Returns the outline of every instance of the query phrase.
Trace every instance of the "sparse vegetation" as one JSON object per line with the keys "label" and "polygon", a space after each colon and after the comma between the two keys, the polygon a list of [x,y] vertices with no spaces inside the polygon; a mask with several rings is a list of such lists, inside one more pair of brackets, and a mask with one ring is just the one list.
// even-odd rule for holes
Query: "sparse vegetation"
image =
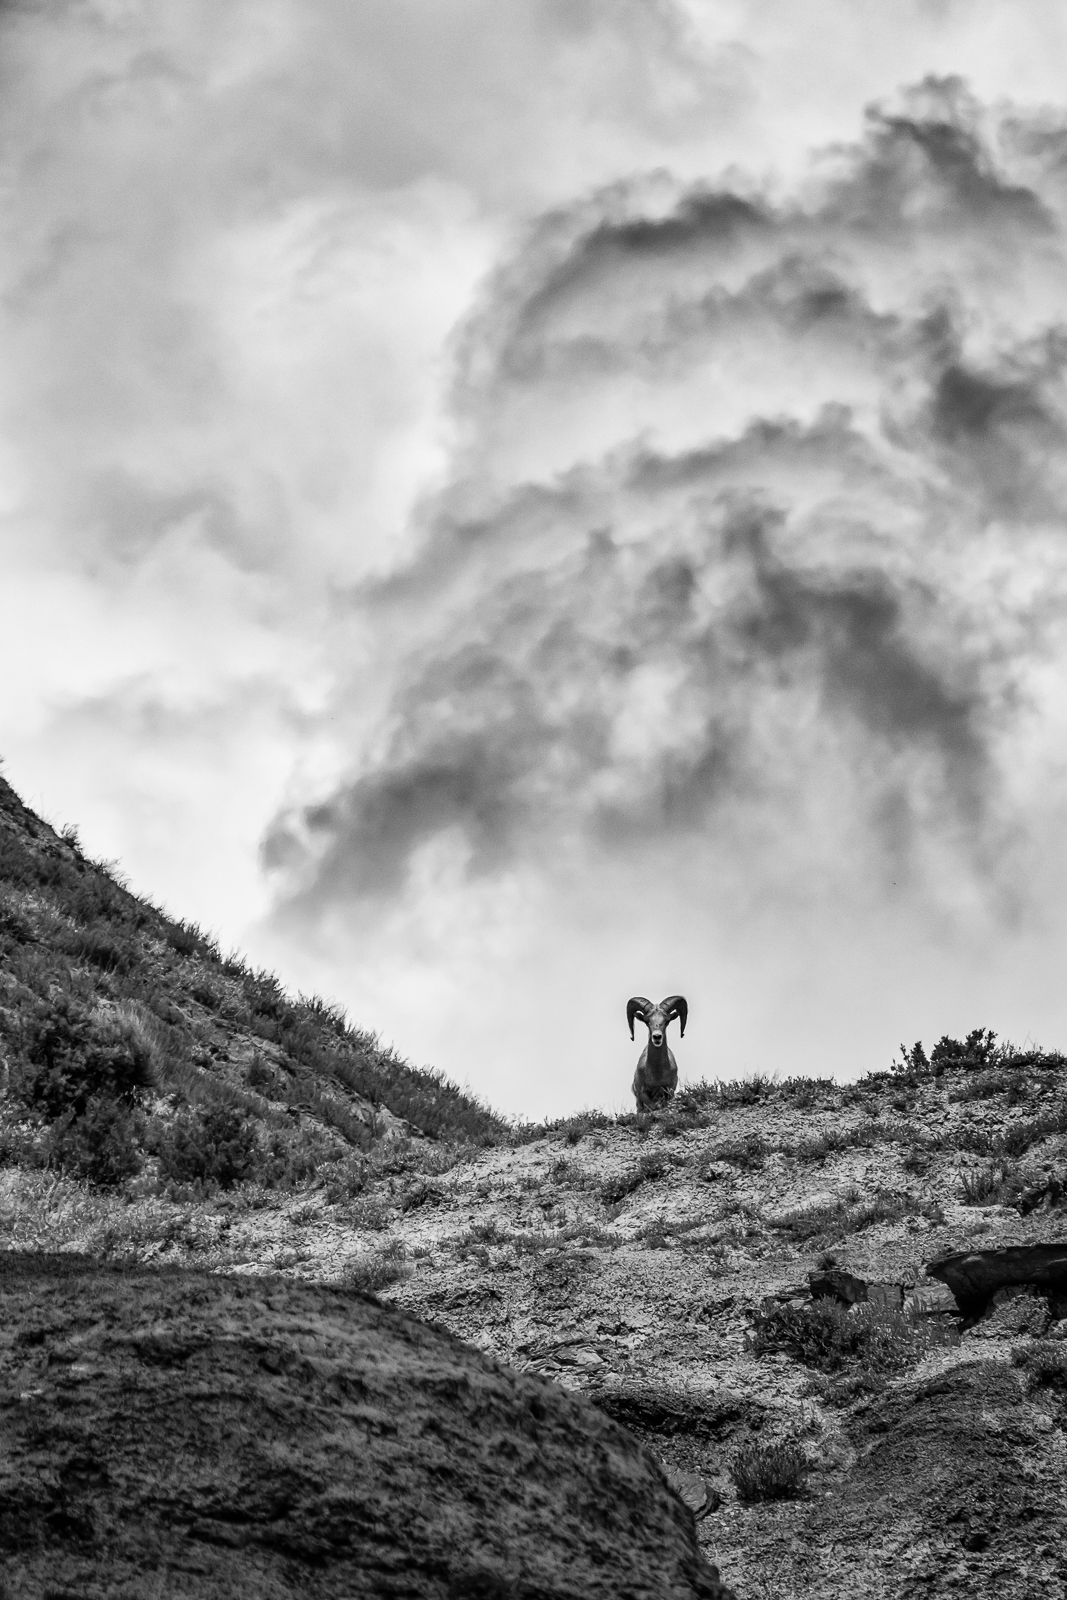
{"label": "sparse vegetation", "polygon": [[759,1134],[752,1133],[740,1138],[718,1144],[712,1149],[711,1156],[712,1161],[726,1162],[746,1171],[756,1171],[763,1167],[769,1148],[767,1144]]}
{"label": "sparse vegetation", "polygon": [[495,1216],[484,1220],[478,1220],[471,1223],[469,1230],[469,1238],[476,1243],[500,1245],[508,1243],[510,1235]]}
{"label": "sparse vegetation", "polygon": [[719,1233],[693,1230],[682,1233],[677,1240],[678,1248],[687,1254],[698,1255],[709,1258],[704,1264],[705,1270],[715,1275],[725,1272],[729,1254],[729,1242]]}
{"label": "sparse vegetation", "polygon": [[912,1176],[924,1176],[929,1172],[931,1161],[931,1152],[926,1146],[919,1142],[915,1142],[904,1151],[901,1158],[901,1165],[904,1172]]}
{"label": "sparse vegetation", "polygon": [[345,1220],[353,1227],[359,1230],[381,1232],[388,1228],[391,1220],[391,1208],[381,1199],[374,1196],[360,1196],[352,1200],[344,1209]]}
{"label": "sparse vegetation", "polygon": [[1029,1097],[1030,1080],[1021,1072],[1006,1072],[993,1070],[981,1072],[965,1080],[956,1088],[950,1091],[948,1098],[951,1103],[965,1103],[992,1098],[1004,1094],[1009,1107],[1025,1102]]}
{"label": "sparse vegetation", "polygon": [[367,1182],[367,1163],[361,1159],[349,1157],[325,1165],[322,1171],[327,1201],[333,1205],[344,1205],[364,1190]]}
{"label": "sparse vegetation", "polygon": [[640,1157],[637,1163],[619,1173],[605,1179],[601,1182],[599,1191],[601,1200],[608,1206],[617,1204],[644,1184],[661,1178],[673,1162],[662,1156],[650,1153]]}
{"label": "sparse vegetation", "polygon": [[778,1085],[778,1098],[786,1101],[798,1109],[808,1109],[825,1101],[832,1105],[837,1104],[840,1088],[831,1078],[814,1078],[792,1077],[782,1080]]}
{"label": "sparse vegetation", "polygon": [[[119,1186],[157,1157],[160,1184],[207,1188],[248,1181],[296,1185],[345,1151],[371,1149],[376,1133],[357,1104],[386,1107],[432,1137],[455,1145],[492,1144],[510,1136],[510,1125],[437,1073],[413,1068],[322,1000],[289,997],[270,974],[253,970],[237,956],[224,957],[195,924],[176,921],[130,893],[110,869],[86,858],[72,829],[61,838],[23,807],[8,785],[0,780],[0,1053],[7,1061],[6,1099],[0,1117],[0,1156],[36,1161],[104,1186]],[[257,1138],[241,1152],[222,1126],[228,1111],[257,1126]]]}
{"label": "sparse vegetation", "polygon": [[[1016,1093],[1029,1079],[1020,1075],[1061,1074],[1067,1065],[1067,1056],[1058,1051],[1048,1052],[1037,1048],[1021,1049],[1008,1042],[997,1043],[997,1035],[987,1027],[971,1030],[963,1041],[944,1035],[933,1047],[928,1058],[920,1040],[910,1047],[901,1045],[899,1058],[892,1063],[889,1076],[899,1082],[915,1084],[927,1079],[964,1073],[978,1073],[981,1088],[969,1093],[962,1086],[950,1092],[950,1099],[983,1098],[1017,1082]],[[874,1084],[886,1075],[872,1074],[867,1083]]]}
{"label": "sparse vegetation", "polygon": [[405,1189],[400,1197],[400,1207],[404,1214],[425,1207],[433,1207],[441,1204],[443,1199],[442,1191],[435,1185],[422,1180],[416,1180],[412,1186]]}
{"label": "sparse vegetation", "polygon": [[622,1236],[613,1230],[605,1228],[591,1219],[584,1219],[565,1225],[559,1232],[558,1237],[561,1242],[570,1242],[586,1247],[617,1249],[623,1242]]}
{"label": "sparse vegetation", "polygon": [[735,1454],[730,1465],[730,1475],[741,1500],[749,1503],[771,1500],[795,1498],[804,1492],[809,1468],[803,1449],[793,1441],[764,1444],[758,1441],[747,1441]]}
{"label": "sparse vegetation", "polygon": [[659,1220],[646,1224],[633,1235],[634,1241],[646,1243],[650,1248],[664,1248],[668,1240],[677,1241],[686,1235],[704,1226],[705,1222],[703,1218],[693,1218],[676,1220]]}
{"label": "sparse vegetation", "polygon": [[406,1253],[402,1245],[395,1242],[389,1246],[358,1258],[346,1265],[340,1280],[345,1286],[371,1293],[377,1293],[409,1277],[412,1269],[406,1258]]}
{"label": "sparse vegetation", "polygon": [[559,1304],[566,1304],[570,1299],[578,1283],[591,1277],[597,1269],[597,1259],[586,1249],[552,1248],[539,1254],[533,1263],[532,1282],[537,1292],[548,1302],[552,1297],[557,1297]]}
{"label": "sparse vegetation", "polygon": [[767,1074],[755,1073],[746,1077],[721,1081],[714,1085],[714,1104],[721,1108],[753,1105],[772,1099],[778,1091],[779,1087],[774,1078]]}
{"label": "sparse vegetation", "polygon": [[788,1304],[767,1305],[755,1318],[750,1335],[751,1348],[756,1355],[783,1351],[809,1367],[831,1374],[853,1363],[870,1372],[900,1371],[913,1364],[935,1345],[958,1342],[958,1333],[928,1318],[921,1321],[891,1308],[862,1304],[851,1310],[827,1297],[796,1306]]}
{"label": "sparse vegetation", "polygon": [[823,1164],[829,1156],[847,1147],[847,1136],[845,1130],[830,1130],[787,1144],[783,1146],[783,1153],[807,1164]]}
{"label": "sparse vegetation", "polygon": [[946,1146],[964,1153],[1001,1158],[1017,1158],[1048,1137],[1067,1132],[1067,1100],[1033,1118],[1016,1121],[999,1130],[984,1126],[959,1128],[946,1141]]}
{"label": "sparse vegetation", "polygon": [[537,1123],[518,1122],[512,1128],[507,1142],[517,1146],[552,1137],[561,1138],[569,1145],[577,1145],[587,1135],[595,1131],[616,1126],[617,1119],[599,1110],[586,1110],[568,1117]]}
{"label": "sparse vegetation", "polygon": [[718,1086],[703,1079],[697,1082],[680,1086],[671,1104],[672,1109],[688,1114],[701,1114],[714,1109],[718,1101]]}
{"label": "sparse vegetation", "polygon": [[1067,1389],[1067,1342],[1047,1339],[1036,1339],[1012,1351],[1012,1363],[1023,1370],[1030,1388],[1047,1387],[1062,1391]]}
{"label": "sparse vegetation", "polygon": [[993,1204],[1010,1205],[1016,1200],[1026,1184],[1014,1162],[994,1161],[985,1166],[963,1171],[960,1178],[961,1199],[964,1205],[973,1206]]}
{"label": "sparse vegetation", "polygon": [[588,1172],[575,1160],[565,1157],[560,1157],[554,1162],[550,1172],[551,1182],[558,1187],[568,1187],[574,1189],[582,1189],[590,1186],[592,1180]]}
{"label": "sparse vegetation", "polygon": [[89,1097],[79,1116],[71,1111],[59,1117],[50,1129],[46,1145],[50,1163],[71,1176],[104,1188],[118,1187],[141,1171],[144,1163],[142,1154],[144,1118],[138,1108],[127,1105],[117,1098],[102,1094]]}
{"label": "sparse vegetation", "polygon": [[204,1108],[191,1108],[157,1124],[150,1139],[149,1148],[158,1159],[161,1182],[197,1186],[203,1192],[213,1193],[218,1189],[230,1189],[256,1167],[258,1147],[255,1129],[231,1107],[217,1105]]}
{"label": "sparse vegetation", "polygon": [[942,1212],[936,1202],[907,1193],[879,1190],[869,1199],[864,1199],[859,1190],[852,1188],[830,1201],[799,1207],[770,1220],[769,1225],[801,1242],[823,1236],[842,1237],[886,1221],[895,1221],[907,1215],[924,1216],[931,1220],[943,1220]]}

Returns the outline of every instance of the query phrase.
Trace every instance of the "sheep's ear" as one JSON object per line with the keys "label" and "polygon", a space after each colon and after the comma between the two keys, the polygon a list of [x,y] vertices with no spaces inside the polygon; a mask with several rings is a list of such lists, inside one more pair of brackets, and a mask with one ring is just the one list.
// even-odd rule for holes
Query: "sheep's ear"
{"label": "sheep's ear", "polygon": [[634,1020],[639,1017],[642,1021],[646,1021],[648,1012],[652,1009],[651,1002],[643,997],[633,997],[628,1001],[626,1013],[631,1039],[634,1039]]}
{"label": "sheep's ear", "polygon": [[680,1022],[680,1036],[684,1037],[688,1013],[687,1001],[684,996],[674,994],[661,1002],[661,1008],[667,1015],[669,1020],[677,1015]]}

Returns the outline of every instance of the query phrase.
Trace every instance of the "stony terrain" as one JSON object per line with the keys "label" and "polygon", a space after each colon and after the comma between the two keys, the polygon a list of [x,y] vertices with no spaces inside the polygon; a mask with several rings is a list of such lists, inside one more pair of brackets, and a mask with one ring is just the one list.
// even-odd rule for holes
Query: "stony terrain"
{"label": "stony terrain", "polygon": [[[945,1339],[849,1395],[849,1386],[783,1352],[758,1354],[748,1347],[755,1314],[770,1295],[804,1298],[808,1273],[827,1251],[866,1279],[921,1285],[924,1264],[958,1248],[1063,1238],[1062,1213],[962,1204],[962,1174],[987,1172],[989,1160],[950,1149],[925,1153],[924,1138],[1024,1121],[998,1098],[952,1104],[953,1080],[932,1082],[904,1099],[889,1083],[861,1096],[827,1089],[807,1108],[768,1101],[720,1109],[707,1128],[679,1131],[665,1117],[642,1128],[593,1132],[573,1146],[549,1140],[516,1152],[490,1151],[438,1182],[436,1196],[405,1213],[400,1184],[388,1195],[387,1235],[408,1250],[413,1274],[389,1291],[394,1299],[510,1362],[584,1391],[639,1432],[667,1463],[703,1473],[723,1502],[700,1526],[705,1547],[740,1595],[899,1595],[947,1591],[1056,1596],[1067,1593],[1067,1510],[1063,1498],[1062,1375],[1033,1388],[1029,1369],[1012,1364],[1049,1326],[1043,1301],[1037,1321],[1014,1328],[1004,1313],[958,1334],[951,1323],[936,1330]],[[746,1443],[796,1439],[812,1467],[802,1499],[743,1504],[730,1477],[730,1462]],[[305,1220],[306,1272],[330,1272],[340,1240]],[[1062,1158],[1061,1134],[1031,1152],[1034,1174]],[[620,1201],[603,1199],[642,1170],[649,1175]],[[822,1138],[841,1142],[822,1156]]]}
{"label": "stony terrain", "polygon": [[[1040,1131],[1059,1117],[1058,1073],[1035,1071],[1023,1096],[1017,1075],[990,1069],[906,1083],[890,1075],[857,1086],[738,1084],[678,1098],[675,1110],[618,1125],[590,1116],[534,1141],[464,1153],[428,1140],[398,1140],[293,1194],[238,1188],[192,1206],[129,1194],[78,1203],[58,1184],[44,1195],[37,1174],[0,1174],[10,1244],[90,1249],[112,1259],[206,1267],[256,1278],[265,1271],[310,1283],[362,1284],[514,1368],[583,1394],[642,1438],[664,1465],[701,1477],[709,1489],[699,1528],[702,1547],[740,1597],[971,1593],[1058,1597],[1067,1593],[1067,1518],[1062,1497],[1067,1351],[1047,1299],[1009,1291],[976,1322],[936,1311],[941,1286],[923,1267],[952,1251],[1062,1240],[1063,1216],[1045,1182],[1067,1159],[1063,1133]],[[934,1314],[888,1313],[887,1348],[813,1362],[775,1339],[774,1308],[810,1309],[809,1274],[830,1261],[867,1282],[921,1289]],[[737,1461],[776,1441],[800,1451],[805,1472],[793,1498],[745,1500],[734,1478]],[[974,1152],[1006,1141],[1028,1146],[1017,1159]],[[1023,1215],[1027,1185],[1045,1196]]]}
{"label": "stony terrain", "polygon": [[[0,1105],[0,1242],[12,1253],[74,1252],[129,1268],[174,1268],[291,1285],[294,1294],[367,1288],[529,1378],[581,1395],[647,1445],[696,1515],[701,1546],[742,1600],[968,1594],[1058,1600],[1067,1595],[1067,1516],[1063,1493],[1067,1417],[1067,1250],[1046,1251],[1039,1271],[1031,1246],[1064,1244],[1067,1195],[1067,1057],[1002,1045],[986,1032],[903,1051],[894,1068],[849,1085],[784,1078],[684,1085],[668,1110],[638,1117],[582,1113],[551,1127],[513,1128],[439,1081],[374,1054],[373,1041],[216,952],[188,930],[125,904],[115,938],[99,869],[9,800],[3,816],[13,887],[0,885],[0,1027],[7,1042],[7,1092]],[[55,1068],[62,1088],[147,1051],[143,1085],[104,1076],[80,1109],[54,1105]],[[94,1032],[91,1051],[54,1024],[57,982]],[[99,1160],[93,1105],[109,1106],[104,1153],[133,1149],[127,1168]],[[620,1052],[620,1094],[634,1069],[629,1043]],[[218,1120],[221,1105],[245,1131],[236,1142]]]}

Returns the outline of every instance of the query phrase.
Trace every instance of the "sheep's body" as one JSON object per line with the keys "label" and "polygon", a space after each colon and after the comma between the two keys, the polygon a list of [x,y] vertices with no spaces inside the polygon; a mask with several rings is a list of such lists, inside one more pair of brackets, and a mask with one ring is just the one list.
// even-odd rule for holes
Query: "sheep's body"
{"label": "sheep's body", "polygon": [[680,1020],[682,1037],[685,1030],[688,1008],[684,996],[672,995],[656,1006],[642,997],[633,997],[627,1004],[627,1018],[633,1039],[635,1019],[640,1018],[649,1027],[649,1042],[639,1059],[632,1086],[639,1112],[667,1105],[677,1089],[678,1073],[676,1060],[666,1041],[667,1025],[677,1016]]}
{"label": "sheep's body", "polygon": [[678,1072],[674,1054],[665,1044],[656,1052],[650,1044],[640,1055],[632,1086],[638,1111],[650,1110],[667,1104],[677,1090]]}

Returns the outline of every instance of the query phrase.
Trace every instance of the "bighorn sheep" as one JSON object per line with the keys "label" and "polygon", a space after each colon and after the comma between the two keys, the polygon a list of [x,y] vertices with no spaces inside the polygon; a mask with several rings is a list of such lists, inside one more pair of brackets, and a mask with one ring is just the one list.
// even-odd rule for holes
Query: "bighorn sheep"
{"label": "bighorn sheep", "polygon": [[688,1011],[687,1001],[682,995],[671,995],[656,1006],[643,997],[632,997],[627,1004],[627,1019],[633,1040],[635,1018],[642,1020],[649,1027],[649,1042],[640,1057],[632,1084],[638,1111],[650,1110],[666,1104],[673,1096],[677,1087],[678,1075],[676,1060],[665,1039],[668,1023],[677,1016],[681,1025],[680,1036],[684,1037]]}

